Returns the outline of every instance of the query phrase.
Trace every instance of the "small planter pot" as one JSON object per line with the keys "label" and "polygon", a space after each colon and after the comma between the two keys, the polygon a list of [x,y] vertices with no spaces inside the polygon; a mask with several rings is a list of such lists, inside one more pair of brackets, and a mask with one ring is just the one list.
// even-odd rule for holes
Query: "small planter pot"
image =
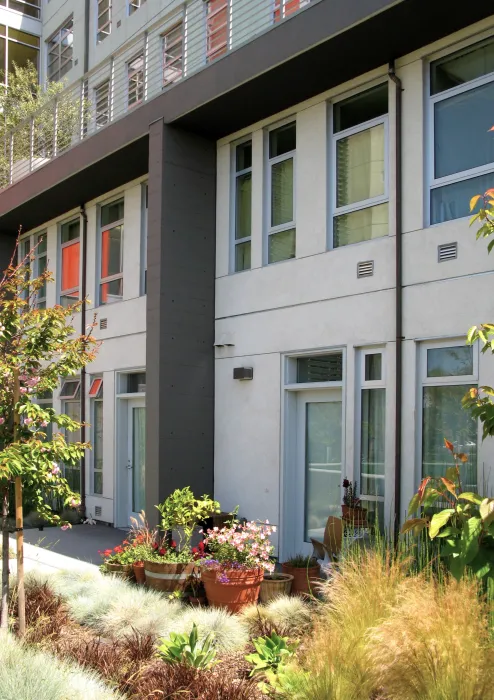
{"label": "small planter pot", "polygon": [[303,597],[309,595],[315,595],[317,588],[317,584],[320,583],[321,570],[319,564],[307,567],[295,567],[287,563],[282,563],[282,572],[285,574],[290,574],[293,578],[291,591],[293,595],[297,595]]}
{"label": "small planter pot", "polygon": [[106,565],[108,572],[118,577],[130,580],[134,579],[134,573],[132,564],[125,564],[125,565],[113,563],[107,563]]}
{"label": "small planter pot", "polygon": [[170,593],[177,591],[183,591],[184,589],[187,577],[192,574],[195,564],[167,563],[145,561],[144,566],[146,583],[148,587],[157,590]]}
{"label": "small planter pot", "polygon": [[263,603],[267,603],[270,601],[283,595],[290,595],[294,578],[292,574],[281,573],[283,574],[265,574],[260,589],[260,601]]}
{"label": "small planter pot", "polygon": [[367,525],[367,510],[362,508],[353,508],[342,504],[342,516],[344,520],[348,523],[353,524],[357,527]]}
{"label": "small planter pot", "polygon": [[146,581],[146,577],[145,573],[144,564],[143,562],[135,562],[133,565],[133,569],[135,580],[138,585],[145,585]]}
{"label": "small planter pot", "polygon": [[[207,598],[209,605],[213,607],[224,608],[233,613],[237,613],[249,604],[256,603],[259,597],[260,589],[264,574],[263,568],[246,570],[236,569],[226,570],[221,572],[214,570],[208,570],[204,568],[201,572],[201,578],[204,584]],[[220,576],[229,578],[227,583],[218,580]]]}

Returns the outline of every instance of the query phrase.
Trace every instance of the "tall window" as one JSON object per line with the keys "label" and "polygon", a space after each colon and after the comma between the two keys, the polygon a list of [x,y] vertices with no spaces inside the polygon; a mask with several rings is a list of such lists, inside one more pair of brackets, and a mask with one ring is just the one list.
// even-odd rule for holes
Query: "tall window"
{"label": "tall window", "polygon": [[472,196],[481,193],[494,186],[494,140],[489,130],[492,126],[492,106],[494,99],[494,41],[491,39],[430,63],[430,119],[433,150],[431,161],[430,223],[435,224],[469,215],[469,202]]}
{"label": "tall window", "polygon": [[452,467],[451,456],[444,443],[444,438],[454,443],[455,451],[466,453],[469,459],[461,468],[463,490],[468,491],[477,491],[477,460],[478,426],[477,422],[470,413],[462,408],[461,400],[470,387],[476,387],[478,382],[478,365],[476,348],[454,343],[442,343],[435,345],[425,345],[421,349],[422,399],[422,476],[444,477],[447,468]]}
{"label": "tall window", "polygon": [[129,108],[136,106],[142,101],[144,94],[144,58],[143,54],[139,54],[129,62],[127,66],[128,74],[128,104]]}
{"label": "tall window", "polygon": [[31,62],[38,70],[39,66],[39,56],[40,38],[23,31],[2,25],[0,25],[0,82],[8,85],[8,76],[14,72],[14,64],[20,67],[25,67]]}
{"label": "tall window", "polygon": [[360,446],[359,455],[359,481],[362,504],[367,509],[370,522],[377,520],[380,526],[384,526],[385,466],[385,433],[386,411],[386,395],[384,371],[384,353],[380,350],[361,351],[360,358],[360,392],[359,401],[360,411],[359,442]]}
{"label": "tall window", "polygon": [[309,4],[310,0],[274,0],[274,7],[273,18],[275,22],[279,21],[284,18],[297,11],[306,5]]}
{"label": "tall window", "polygon": [[182,78],[184,68],[183,53],[184,55],[183,44],[184,35],[183,30],[183,22],[180,22],[177,26],[165,33],[162,38],[163,64],[163,85],[164,87]]}
{"label": "tall window", "polygon": [[92,379],[89,392],[89,396],[91,401],[92,419],[92,435],[91,439],[92,447],[92,493],[95,495],[103,495],[103,380],[100,376]]}
{"label": "tall window", "polygon": [[111,33],[112,9],[112,0],[98,0],[97,9],[97,42],[100,43]]}
{"label": "tall window", "polygon": [[389,229],[387,141],[388,127],[388,87],[384,84],[333,105],[333,166],[332,191],[333,221],[333,247],[337,247],[360,242],[388,235]]}
{"label": "tall window", "polygon": [[60,304],[65,307],[79,300],[80,250],[80,219],[78,218],[60,225],[60,257],[61,263]]}
{"label": "tall window", "polygon": [[148,183],[143,183],[141,192],[142,212],[142,217],[141,258],[142,262],[141,289],[141,294],[143,295],[147,294],[147,259],[148,237],[148,213],[149,191]]}
{"label": "tall window", "polygon": [[234,272],[251,269],[251,230],[252,208],[252,141],[249,140],[237,145],[234,150],[234,252]]}
{"label": "tall window", "polygon": [[0,6],[7,7],[12,10],[19,12],[27,16],[39,19],[41,10],[40,11],[41,0],[0,0]]}
{"label": "tall window", "polygon": [[[62,412],[67,415],[73,420],[79,422],[80,420],[80,380],[77,378],[63,381],[59,396],[62,401]],[[67,480],[70,487],[73,491],[80,493],[81,486],[80,471],[80,464],[75,466],[67,465],[63,466],[64,475]],[[72,432],[65,429],[65,439],[68,444],[72,444],[80,441],[80,430]]]}
{"label": "tall window", "polygon": [[296,147],[296,122],[291,122],[268,132],[268,189],[269,213],[267,251],[267,263],[273,263],[294,258],[296,250],[295,207],[294,190]]}
{"label": "tall window", "polygon": [[123,198],[101,207],[100,216],[100,252],[101,262],[99,304],[107,304],[122,300],[123,296],[123,243],[124,221],[124,202]]}
{"label": "tall window", "polygon": [[[29,256],[32,249],[31,241],[31,237],[27,236],[29,237],[23,239],[19,244],[18,255],[18,260],[19,264],[23,262],[26,268],[25,280],[28,281],[31,275],[31,262],[28,256]],[[28,288],[22,291],[22,296],[24,300],[28,300],[29,296]]]}
{"label": "tall window", "polygon": [[58,81],[73,67],[73,19],[72,17],[47,41],[48,55],[48,66],[47,68],[48,80],[53,81]]}
{"label": "tall window", "polygon": [[99,128],[106,125],[109,121],[110,117],[110,81],[108,79],[103,83],[94,89],[95,116],[96,128]]}
{"label": "tall window", "polygon": [[[35,237],[36,242],[35,257],[35,276],[38,277],[46,271],[47,267],[47,247],[46,232],[39,234]],[[46,309],[46,283],[45,281],[40,289],[39,289],[37,297],[37,307],[41,309]]]}
{"label": "tall window", "polygon": [[129,0],[129,5],[128,7],[129,15],[131,15],[139,9],[146,1],[147,0]]}
{"label": "tall window", "polygon": [[209,62],[221,56],[228,50],[228,46],[230,29],[230,13],[229,0],[207,0],[206,9],[206,60]]}

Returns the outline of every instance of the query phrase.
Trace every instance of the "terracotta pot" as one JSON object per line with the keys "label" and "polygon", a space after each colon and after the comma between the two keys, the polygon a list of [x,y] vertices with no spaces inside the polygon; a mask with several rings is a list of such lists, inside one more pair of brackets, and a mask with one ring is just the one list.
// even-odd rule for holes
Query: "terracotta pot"
{"label": "terracotta pot", "polygon": [[[264,573],[263,569],[237,569],[225,570],[221,572],[204,568],[201,572],[201,578],[204,584],[208,603],[213,607],[225,608],[234,614],[248,605],[257,602]],[[227,576],[229,582],[222,582],[218,580],[221,575]]]}
{"label": "terracotta pot", "polygon": [[176,591],[183,591],[187,577],[191,575],[194,569],[194,564],[168,563],[145,561],[144,566],[146,582],[147,586],[156,590],[172,593]]}
{"label": "terracotta pot", "polygon": [[106,565],[108,572],[116,576],[126,579],[133,579],[134,577],[133,567],[132,564],[125,564],[125,565],[114,563],[107,563]]}
{"label": "terracotta pot", "polygon": [[284,574],[265,574],[263,581],[261,582],[260,593],[260,600],[262,603],[266,603],[282,595],[290,595],[294,578],[295,577],[291,574],[282,573]]}
{"label": "terracotta pot", "polygon": [[133,562],[133,568],[135,579],[137,584],[142,585],[146,584],[146,578],[144,566],[144,562]]}
{"label": "terracotta pot", "polygon": [[282,563],[282,572],[293,576],[292,586],[291,591],[293,595],[305,596],[308,595],[314,595],[317,591],[317,585],[320,581],[321,571],[319,564],[307,567],[295,567],[287,563]]}
{"label": "terracotta pot", "polygon": [[347,522],[356,526],[363,525],[367,524],[366,520],[367,516],[367,510],[360,507],[353,508],[342,504],[342,513],[343,519]]}

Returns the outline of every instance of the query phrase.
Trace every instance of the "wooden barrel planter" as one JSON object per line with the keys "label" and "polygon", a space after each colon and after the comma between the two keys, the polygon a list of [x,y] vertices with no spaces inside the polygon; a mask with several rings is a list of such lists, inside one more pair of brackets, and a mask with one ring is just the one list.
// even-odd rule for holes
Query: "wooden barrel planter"
{"label": "wooden barrel planter", "polygon": [[107,572],[124,579],[133,580],[134,577],[133,566],[132,564],[126,564],[106,563]]}
{"label": "wooden barrel planter", "polygon": [[171,593],[178,591],[183,591],[188,576],[193,572],[194,564],[168,563],[145,561],[144,567],[146,583],[148,587],[159,591]]}
{"label": "wooden barrel planter", "polygon": [[293,575],[292,587],[291,591],[293,595],[305,596],[310,595],[315,595],[317,591],[317,584],[320,583],[321,570],[319,564],[307,567],[295,567],[287,563],[282,563],[282,573]]}
{"label": "wooden barrel planter", "polygon": [[279,573],[273,574],[265,574],[260,589],[260,601],[263,603],[267,603],[270,601],[283,595],[290,595],[294,578],[293,574]]}
{"label": "wooden barrel planter", "polygon": [[[210,606],[226,609],[233,613],[237,613],[245,607],[257,602],[264,573],[263,569],[234,569],[221,571],[204,569],[201,572],[201,578],[204,584],[207,599]],[[228,578],[228,581],[223,581],[219,578]]]}

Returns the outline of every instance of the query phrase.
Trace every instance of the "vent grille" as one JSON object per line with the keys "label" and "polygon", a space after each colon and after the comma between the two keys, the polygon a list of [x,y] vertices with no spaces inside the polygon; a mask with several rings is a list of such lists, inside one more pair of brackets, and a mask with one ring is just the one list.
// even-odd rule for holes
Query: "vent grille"
{"label": "vent grille", "polygon": [[108,325],[108,322],[106,318],[104,319],[100,319],[99,328],[102,330],[107,329]]}
{"label": "vent grille", "polygon": [[457,259],[457,241],[452,243],[444,244],[438,246],[438,262],[442,262]]}
{"label": "vent grille", "polygon": [[95,506],[95,517],[100,517],[102,514],[102,507],[100,506]]}
{"label": "vent grille", "polygon": [[366,261],[357,263],[357,278],[360,278],[372,276],[374,273],[374,261]]}

